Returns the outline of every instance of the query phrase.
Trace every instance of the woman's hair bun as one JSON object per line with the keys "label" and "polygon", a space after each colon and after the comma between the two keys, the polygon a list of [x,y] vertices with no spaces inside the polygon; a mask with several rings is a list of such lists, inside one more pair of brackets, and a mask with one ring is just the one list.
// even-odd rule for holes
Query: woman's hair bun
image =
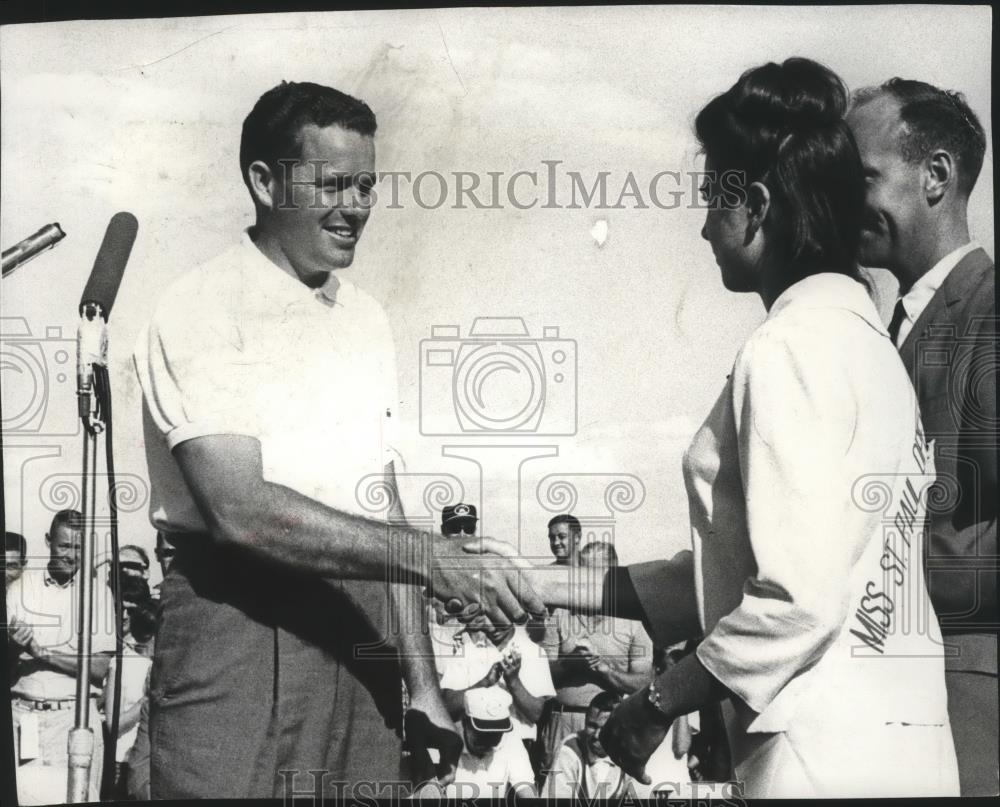
{"label": "woman's hair bun", "polygon": [[825,66],[806,58],[789,58],[781,64],[769,63],[746,72],[734,88],[743,96],[735,103],[737,116],[781,130],[807,130],[836,125],[844,116],[848,102],[848,90],[839,77]]}

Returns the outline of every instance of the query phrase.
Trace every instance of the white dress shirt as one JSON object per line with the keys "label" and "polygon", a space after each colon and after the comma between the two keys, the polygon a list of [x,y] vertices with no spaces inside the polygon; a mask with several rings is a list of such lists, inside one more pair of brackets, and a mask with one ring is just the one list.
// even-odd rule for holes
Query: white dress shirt
{"label": "white dress shirt", "polygon": [[905,314],[901,322],[896,341],[897,348],[903,344],[919,317],[955,266],[967,255],[981,246],[976,240],[951,252],[944,257],[932,268],[916,281],[909,291],[900,298],[902,302]]}

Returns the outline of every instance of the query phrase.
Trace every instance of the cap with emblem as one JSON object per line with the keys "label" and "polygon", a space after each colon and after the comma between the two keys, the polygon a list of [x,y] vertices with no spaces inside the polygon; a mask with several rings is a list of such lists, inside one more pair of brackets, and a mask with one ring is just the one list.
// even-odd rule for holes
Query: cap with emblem
{"label": "cap with emblem", "polygon": [[506,733],[512,730],[510,715],[512,701],[511,694],[497,686],[492,687],[478,687],[466,690],[464,696],[464,705],[465,713],[474,729],[481,732]]}
{"label": "cap with emblem", "polygon": [[454,505],[450,505],[442,509],[442,531],[448,533],[465,532],[470,534],[474,531],[478,519],[476,507],[470,504],[459,503]]}

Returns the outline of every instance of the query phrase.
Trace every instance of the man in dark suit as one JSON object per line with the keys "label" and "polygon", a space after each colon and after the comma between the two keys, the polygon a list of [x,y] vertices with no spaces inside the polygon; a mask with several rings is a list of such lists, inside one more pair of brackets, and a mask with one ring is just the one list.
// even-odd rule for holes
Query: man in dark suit
{"label": "man in dark suit", "polygon": [[866,216],[859,262],[867,266],[889,269],[900,282],[899,297],[888,329],[914,383],[928,440],[934,440],[938,479],[929,496],[928,588],[944,634],[949,711],[959,764],[962,795],[997,795],[998,783],[997,576],[997,382],[995,272],[993,261],[969,235],[967,204],[982,165],[986,142],[983,128],[961,94],[944,91],[922,82],[894,78],[879,87],[858,91],[848,118],[862,157],[867,180]]}

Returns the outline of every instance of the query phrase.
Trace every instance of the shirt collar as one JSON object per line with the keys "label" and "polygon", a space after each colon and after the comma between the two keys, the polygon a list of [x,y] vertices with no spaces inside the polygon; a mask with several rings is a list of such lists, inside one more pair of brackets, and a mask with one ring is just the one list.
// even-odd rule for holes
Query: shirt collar
{"label": "shirt collar", "polygon": [[929,300],[938,290],[951,272],[965,256],[980,247],[979,243],[974,240],[954,250],[942,258],[927,272],[917,280],[906,294],[901,297],[908,314],[919,300]]}
{"label": "shirt collar", "polygon": [[865,286],[847,275],[831,272],[824,272],[808,276],[795,283],[783,292],[772,305],[766,319],[770,320],[789,308],[844,309],[856,313],[884,336],[888,333]]}
{"label": "shirt collar", "polygon": [[72,586],[74,579],[75,581],[76,574],[69,578],[66,583],[59,583],[56,579],[51,576],[47,565],[46,565],[43,575],[44,586],[48,587],[53,586],[57,588],[64,589],[68,588]]}
{"label": "shirt collar", "polygon": [[345,287],[349,284],[332,274],[329,281],[319,289],[310,289],[295,276],[276,264],[259,249],[251,237],[252,227],[243,231],[239,244],[245,255],[245,265],[251,267],[258,278],[276,298],[269,299],[269,303],[282,302],[287,303],[300,301],[314,304],[318,302],[327,307],[341,305]]}

